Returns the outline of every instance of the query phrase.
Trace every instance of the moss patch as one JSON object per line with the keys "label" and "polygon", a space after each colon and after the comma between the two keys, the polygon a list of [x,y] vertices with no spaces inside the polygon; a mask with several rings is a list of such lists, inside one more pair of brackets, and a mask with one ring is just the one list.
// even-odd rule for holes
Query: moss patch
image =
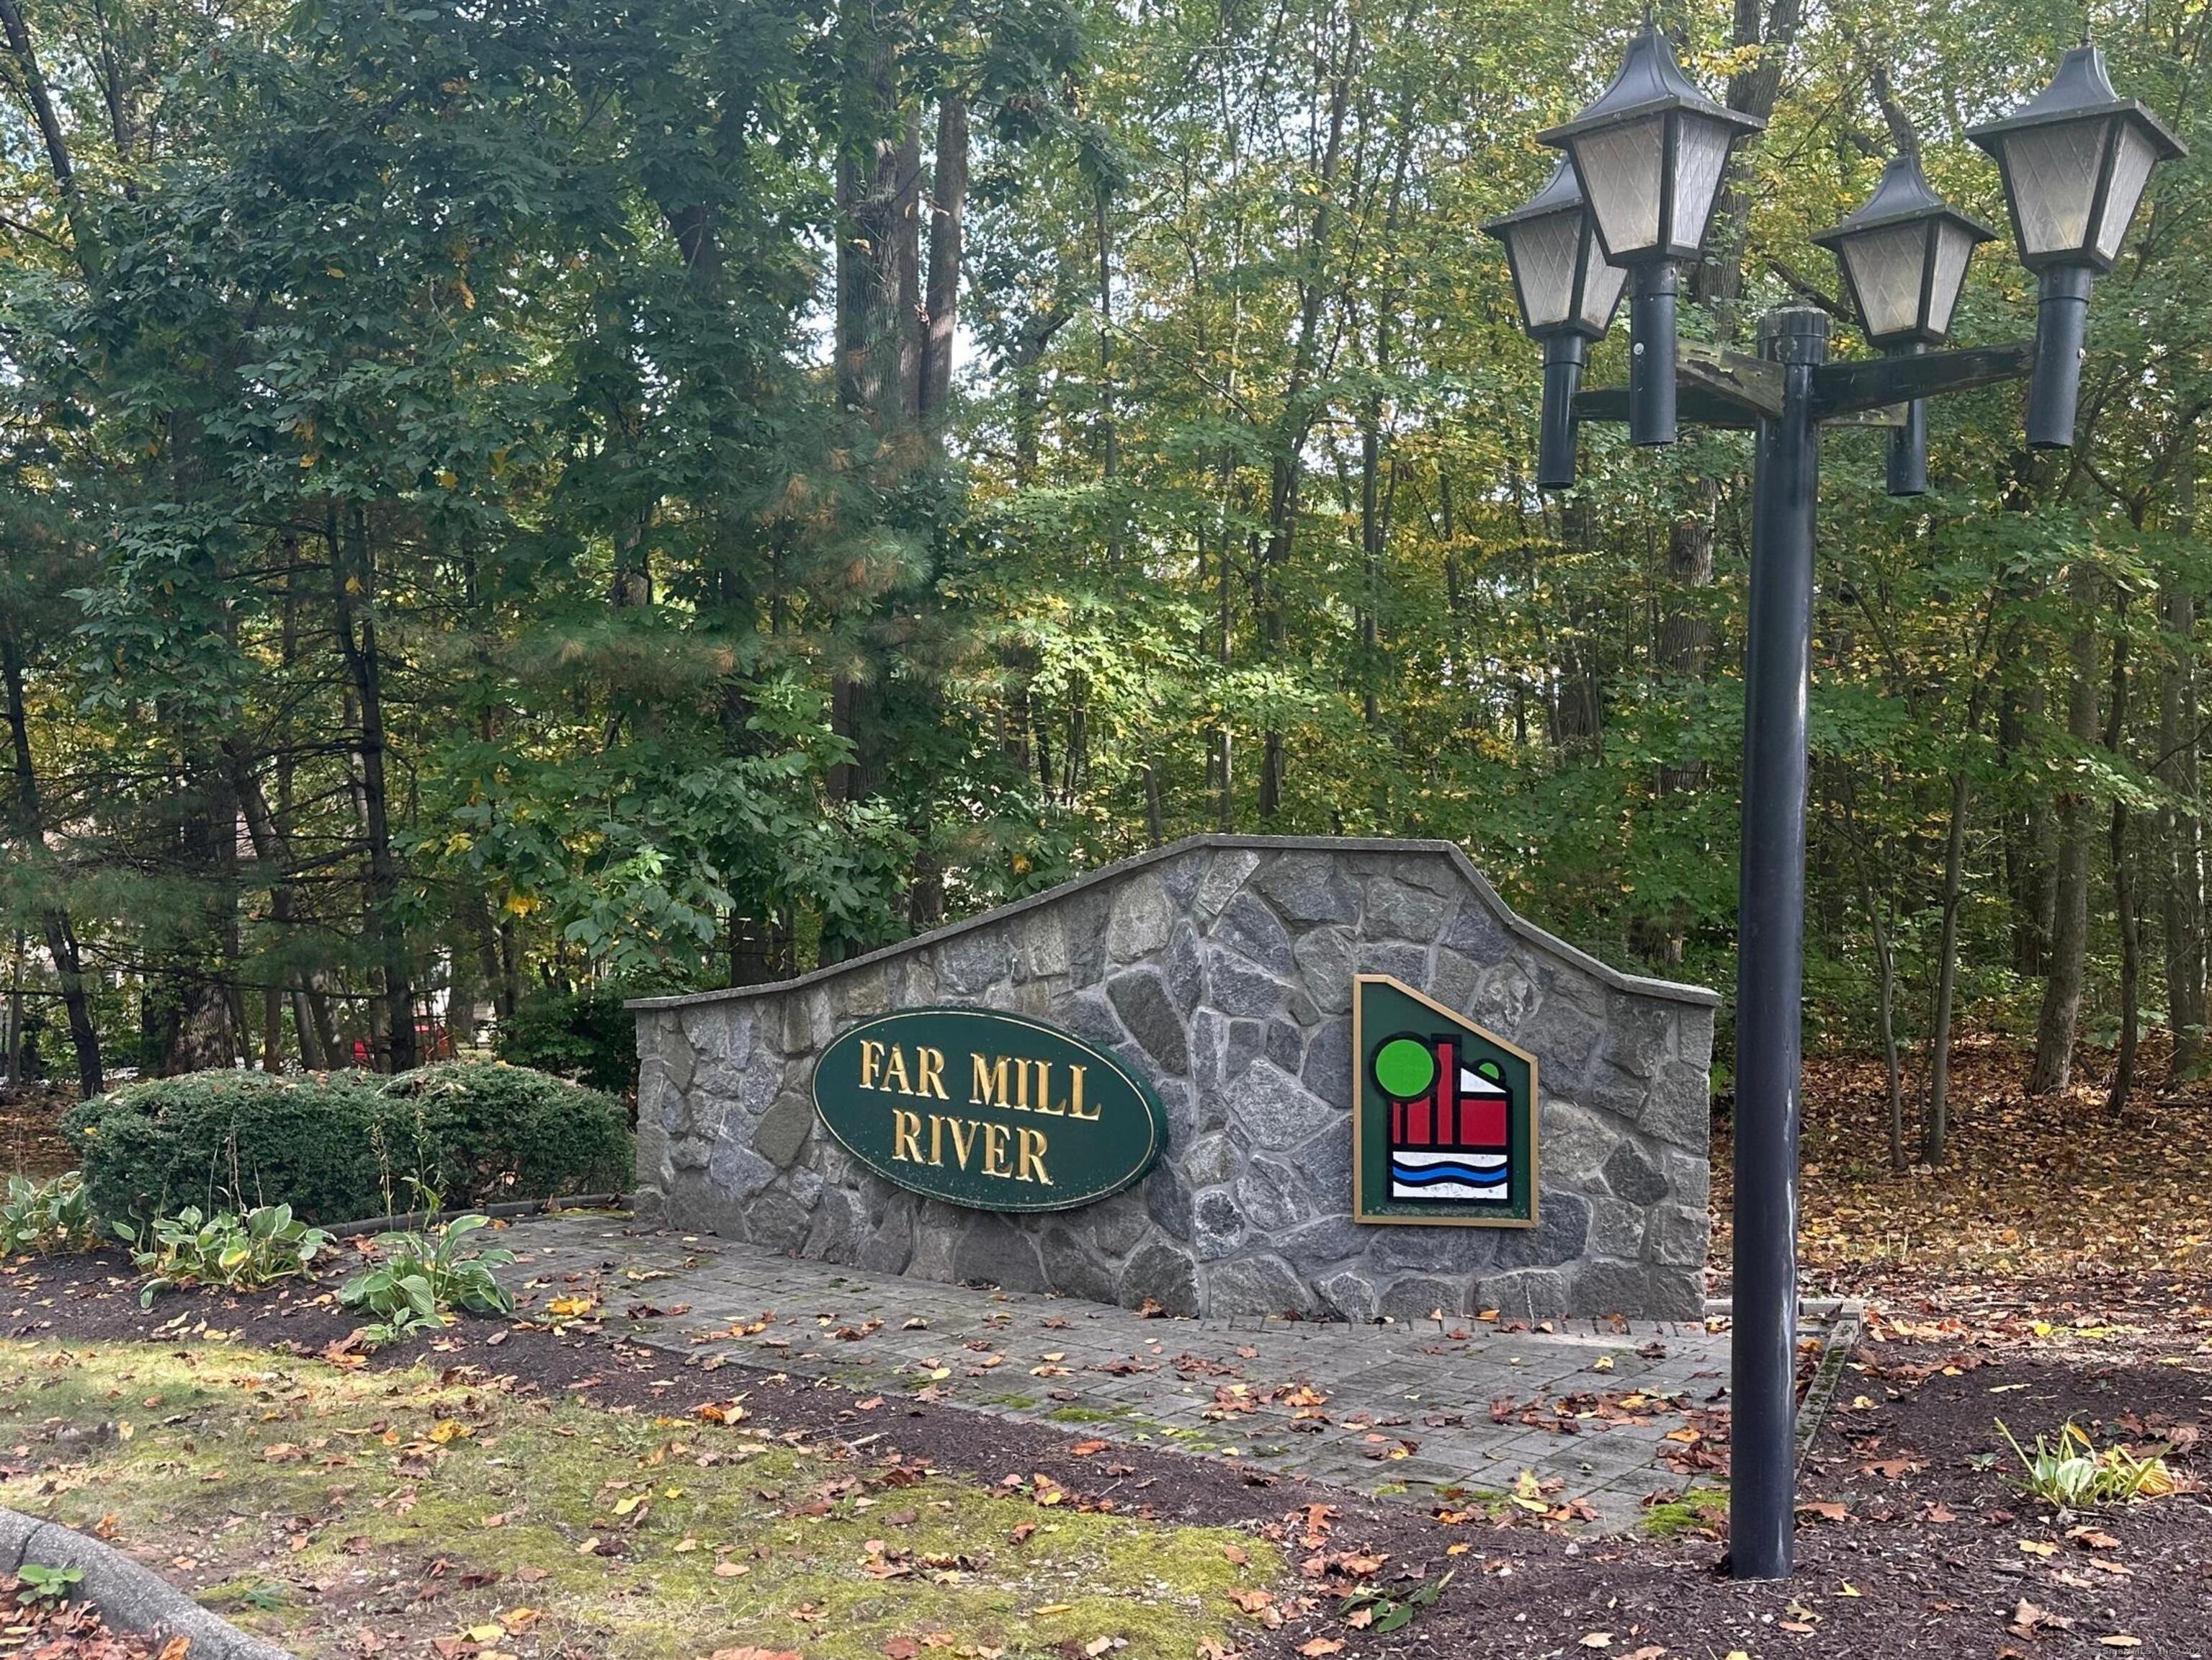
{"label": "moss patch", "polygon": [[1646,1535],[1661,1539],[1675,1537],[1688,1532],[1725,1527],[1728,1511],[1728,1498],[1724,1489],[1709,1487],[1693,1488],[1679,1498],[1650,1506],[1638,1525]]}
{"label": "moss patch", "polygon": [[801,1651],[811,1660],[872,1660],[894,1636],[1025,1657],[1120,1638],[1122,1657],[1181,1656],[1242,1622],[1227,1593],[1282,1579],[1280,1553],[1245,1534],[1073,1511],[1051,1487],[1007,1494],[907,1466],[881,1464],[697,1418],[653,1417],[509,1394],[471,1373],[362,1372],[228,1346],[60,1348],[0,1343],[0,1431],[50,1462],[45,1473],[0,1481],[0,1503],[100,1529],[246,1625],[281,1638],[309,1659],[357,1652],[363,1627],[393,1641],[461,1638],[458,1652],[682,1660],[738,1644]]}

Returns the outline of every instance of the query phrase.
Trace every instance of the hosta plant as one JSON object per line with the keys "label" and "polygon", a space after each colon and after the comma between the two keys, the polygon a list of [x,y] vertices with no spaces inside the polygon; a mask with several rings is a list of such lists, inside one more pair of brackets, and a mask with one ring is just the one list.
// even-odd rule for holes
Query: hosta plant
{"label": "hosta plant", "polygon": [[94,1241],[94,1229],[80,1171],[71,1171],[40,1182],[16,1174],[9,1176],[3,1200],[0,1200],[0,1255],[28,1252],[44,1254],[88,1249]]}
{"label": "hosta plant", "polygon": [[514,1301],[491,1270],[514,1260],[512,1250],[484,1244],[472,1237],[489,1224],[487,1216],[471,1213],[457,1216],[433,1232],[400,1232],[380,1235],[373,1243],[376,1262],[343,1286],[338,1296],[343,1304],[374,1317],[359,1334],[372,1347],[417,1330],[443,1326],[462,1313],[511,1314]]}
{"label": "hosta plant", "polygon": [[258,1207],[240,1215],[224,1210],[208,1217],[194,1206],[154,1221],[145,1243],[127,1226],[118,1225],[118,1233],[132,1244],[135,1266],[151,1276],[141,1293],[142,1306],[148,1306],[164,1291],[198,1285],[217,1285],[234,1292],[262,1288],[283,1280],[307,1275],[314,1261],[330,1249],[331,1235],[296,1220],[289,1204]]}
{"label": "hosta plant", "polygon": [[2033,1449],[2024,1448],[2001,1420],[1996,1426],[2018,1457],[2024,1473],[2016,1484],[2024,1492],[2062,1511],[2075,1511],[2169,1495],[2178,1490],[2172,1468],[2158,1455],[2139,1456],[2124,1444],[2099,1448],[2083,1431],[2069,1420],[2052,1437],[2038,1434]]}

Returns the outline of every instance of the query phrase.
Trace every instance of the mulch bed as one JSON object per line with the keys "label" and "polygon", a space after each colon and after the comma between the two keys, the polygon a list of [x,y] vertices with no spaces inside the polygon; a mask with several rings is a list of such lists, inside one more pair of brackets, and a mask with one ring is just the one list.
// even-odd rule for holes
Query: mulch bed
{"label": "mulch bed", "polygon": [[[1555,1524],[1455,1521],[1313,1484],[1141,1447],[1115,1447],[1111,1474],[1069,1451],[1077,1436],[939,1405],[898,1401],[866,1408],[853,1392],[731,1365],[697,1382],[698,1401],[744,1392],[755,1422],[832,1447],[867,1438],[866,1458],[900,1455],[989,1484],[1043,1473],[1073,1494],[1176,1521],[1246,1524],[1283,1541],[1306,1577],[1278,1597],[1279,1628],[1254,1627],[1245,1651],[1257,1657],[1336,1653],[1473,1657],[1790,1655],[2041,1657],[2112,1653],[2132,1637],[2147,1655],[2201,1656],[2212,1650],[2212,1507],[2193,1493],[2096,1517],[2094,1546],[2012,1493],[2004,1481],[1996,1416],[2026,1436],[2070,1419],[2145,1443],[2212,1426],[2212,1361],[2192,1351],[2212,1336],[2163,1286],[2144,1286],[2135,1312],[2157,1321],[2124,1342],[2067,1328],[2043,1335],[2001,1323],[1979,1330],[1953,1316],[1883,1323],[1846,1377],[1804,1478],[1807,1517],[1793,1582],[1742,1585],[1722,1575],[1723,1541],[1696,1531],[1674,1539],[1577,1537]],[[308,1291],[244,1299],[185,1293],[140,1311],[125,1262],[104,1255],[40,1263],[7,1274],[0,1313],[8,1335],[56,1344],[96,1340],[189,1340],[202,1323],[251,1343],[314,1353],[349,1333],[352,1321]],[[684,1359],[601,1335],[469,1322],[435,1341],[393,1346],[370,1364],[471,1365],[609,1408],[687,1411]],[[1383,1560],[1364,1579],[1401,1593],[1449,1569],[1455,1578],[1436,1605],[1388,1638],[1348,1626],[1340,1598],[1358,1582],[1341,1570],[1364,1556]],[[2175,1456],[2185,1474],[2206,1468],[2202,1443]]]}

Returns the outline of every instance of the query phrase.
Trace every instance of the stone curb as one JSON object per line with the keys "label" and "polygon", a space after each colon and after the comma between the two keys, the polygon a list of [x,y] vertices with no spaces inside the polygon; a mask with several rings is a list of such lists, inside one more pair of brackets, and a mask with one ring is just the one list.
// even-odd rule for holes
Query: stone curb
{"label": "stone curb", "polygon": [[434,1222],[470,1213],[484,1215],[496,1221],[514,1222],[562,1214],[572,1211],[616,1211],[628,1208],[630,1195],[624,1192],[508,1201],[438,1213],[421,1213],[349,1220],[327,1225],[325,1231],[338,1239],[385,1232],[420,1231]]}
{"label": "stone curb", "polygon": [[296,1660],[289,1651],[242,1631],[200,1605],[157,1575],[106,1545],[56,1523],[0,1507],[0,1571],[11,1574],[25,1563],[81,1569],[82,1576],[76,1594],[97,1608],[112,1629],[167,1639],[182,1637],[190,1640],[190,1660]]}

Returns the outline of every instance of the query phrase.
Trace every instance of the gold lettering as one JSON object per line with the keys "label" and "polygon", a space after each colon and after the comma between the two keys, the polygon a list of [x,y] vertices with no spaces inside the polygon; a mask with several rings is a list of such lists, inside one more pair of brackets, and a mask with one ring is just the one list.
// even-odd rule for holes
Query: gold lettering
{"label": "gold lettering", "polygon": [[1084,1079],[1085,1067],[1073,1064],[1069,1068],[1071,1075],[1070,1092],[1067,1104],[1068,1116],[1079,1120],[1096,1121],[1100,1117],[1102,1110],[1094,1104],[1091,1110],[1086,1112],[1084,1104]]}
{"label": "gold lettering", "polygon": [[933,1094],[940,1100],[949,1099],[942,1078],[945,1057],[941,1050],[930,1047],[920,1047],[917,1055],[917,1087],[915,1092],[919,1095]]}
{"label": "gold lettering", "polygon": [[930,1117],[931,1134],[931,1150],[928,1162],[934,1166],[942,1166],[942,1155],[943,1128],[945,1121],[939,1116],[933,1114]]}
{"label": "gold lettering", "polygon": [[894,1110],[894,1160],[924,1163],[918,1140],[923,1122],[919,1115],[904,1110]]}
{"label": "gold lettering", "polygon": [[[1043,1185],[1054,1185],[1042,1159],[1047,1149],[1047,1137],[1043,1132],[1025,1127],[1018,1130],[1018,1171],[1016,1179],[1025,1182],[1033,1180]],[[1034,1178],[1030,1175],[1033,1167],[1036,1173]]]}
{"label": "gold lettering", "polygon": [[878,1087],[874,1081],[876,1073],[880,1066],[884,1045],[872,1040],[862,1040],[860,1045],[860,1070],[859,1088],[873,1089]]}
{"label": "gold lettering", "polygon": [[969,1156],[974,1148],[977,1131],[981,1127],[976,1120],[951,1119],[946,1121],[951,1132],[957,1162],[959,1168],[964,1171],[968,1166]]}
{"label": "gold lettering", "polygon": [[1011,1104],[1001,1099],[1000,1105],[1010,1104],[1017,1110],[1030,1110],[1030,1073],[1032,1062],[1017,1057],[1012,1062],[1016,1081],[1016,1098]]}
{"label": "gold lettering", "polygon": [[982,1054],[971,1052],[971,1105],[1005,1104],[1007,1093],[1007,1061],[1003,1056],[988,1062]]}
{"label": "gold lettering", "polygon": [[911,1085],[903,1050],[895,1043],[890,1048],[888,1062],[884,1073],[886,1088],[895,1087],[898,1091],[910,1096],[915,1093]]}
{"label": "gold lettering", "polygon": [[1007,1125],[990,1123],[983,1126],[986,1144],[984,1173],[996,1177],[1012,1178],[1015,1171],[1006,1167],[1006,1156],[1013,1133]]}

